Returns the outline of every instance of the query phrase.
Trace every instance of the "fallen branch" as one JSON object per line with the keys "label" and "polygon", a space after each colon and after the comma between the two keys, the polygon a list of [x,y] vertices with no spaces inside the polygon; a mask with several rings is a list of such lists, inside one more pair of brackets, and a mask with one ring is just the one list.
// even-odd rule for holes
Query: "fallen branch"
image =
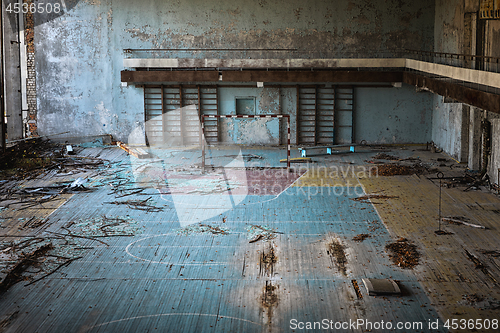
{"label": "fallen branch", "polygon": [[53,270],[47,274],[24,285],[24,286],[28,286],[37,282],[51,275],[61,268],[67,266],[72,262],[79,259],[84,258],[82,257],[78,257],[67,260],[66,262],[65,262],[61,264]]}
{"label": "fallen branch", "polygon": [[94,238],[96,237],[89,237],[77,235],[72,234],[69,230],[63,227],[64,229],[68,231],[68,234],[64,234],[55,232],[45,231],[46,232],[57,235],[65,237],[66,236],[70,236],[70,237],[86,239],[90,240],[97,241],[109,247],[109,244],[97,239]]}

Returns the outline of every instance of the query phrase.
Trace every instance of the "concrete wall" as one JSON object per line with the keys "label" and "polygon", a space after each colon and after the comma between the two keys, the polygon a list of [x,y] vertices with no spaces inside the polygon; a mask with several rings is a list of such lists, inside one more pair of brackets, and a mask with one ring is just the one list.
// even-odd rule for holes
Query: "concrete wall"
{"label": "concrete wall", "polygon": [[435,18],[434,41],[434,52],[463,53],[464,39],[464,17],[465,5],[464,0],[435,0]]}
{"label": "concrete wall", "polygon": [[498,172],[500,168],[500,135],[497,134],[500,133],[500,119],[491,119],[492,133],[498,133],[492,136],[492,152],[489,165],[488,172],[490,179],[493,183],[499,184],[500,180],[498,176]]}
{"label": "concrete wall", "polygon": [[[220,140],[224,143],[262,145],[278,145],[280,142],[280,121],[276,118],[262,119],[221,119],[220,124]],[[224,87],[219,89],[219,112],[223,115],[236,115],[236,98],[253,98],[255,101],[255,115],[270,114],[280,114],[280,108],[279,87],[251,88]]]}
{"label": "concrete wall", "polygon": [[443,97],[439,96],[434,96],[434,101],[432,131],[432,141],[440,148],[457,160],[463,162],[467,161],[468,157],[463,149],[466,147],[468,151],[469,134],[462,122],[469,122],[468,107],[461,103],[444,103]]}
{"label": "concrete wall", "polygon": [[[384,52],[396,49],[414,49],[431,50],[433,46],[434,0],[413,1],[409,0],[350,0],[336,1],[316,0],[305,3],[299,0],[277,1],[216,1],[188,0],[182,1],[136,0],[81,0],[65,15],[53,18],[42,15],[35,16],[35,28],[38,116],[38,133],[44,135],[69,131],[71,136],[110,134],[120,140],[125,140],[132,129],[142,125],[144,116],[142,88],[120,86],[120,73],[124,56],[123,49],[130,48],[293,48],[299,50],[293,54],[276,52],[257,55],[273,57],[331,57],[347,55],[357,57],[366,56],[374,52]],[[222,57],[238,57],[249,56],[240,52],[226,52],[217,54]],[[211,54],[178,52],[177,56],[205,57]]]}
{"label": "concrete wall", "polygon": [[[459,103],[444,103],[442,96],[434,95],[433,99],[432,132],[432,141],[446,152],[458,160],[465,157],[461,156],[463,139],[461,130],[463,111],[463,105]],[[435,52],[463,53],[464,43],[464,22],[465,4],[464,0],[436,0],[435,21],[434,39],[435,45]]]}
{"label": "concrete wall", "polygon": [[[481,121],[486,118],[492,121],[492,153],[487,170],[491,180],[498,183],[497,169],[500,162],[500,145],[497,139],[500,135],[500,130],[497,119],[499,115],[495,114],[459,103],[443,103],[442,97],[435,95],[433,105],[432,140],[447,153],[461,162],[467,162],[470,169],[478,171],[482,170],[482,138]],[[435,21],[435,51],[439,52],[462,53],[477,53],[496,57],[500,57],[500,47],[497,42],[500,38],[500,21],[496,20],[481,21],[477,23],[472,18],[471,23],[467,21],[467,15],[474,16],[479,8],[479,1],[471,0],[436,0]],[[477,42],[476,37],[482,35],[475,30],[482,31],[484,29],[484,40]],[[485,68],[495,71],[500,69],[493,66],[486,65]]]}
{"label": "concrete wall", "polygon": [[432,94],[424,92],[415,93],[415,87],[404,84],[402,88],[356,88],[355,97],[355,141],[358,142],[365,140],[370,144],[401,143],[425,143],[431,141],[432,107]]}
{"label": "concrete wall", "polygon": [[1,8],[4,20],[2,23],[3,28],[4,50],[5,54],[3,59],[5,72],[5,110],[7,117],[7,140],[14,140],[23,138],[24,127],[22,117],[21,82],[20,62],[19,41],[19,31],[18,15],[7,12],[2,4]]}

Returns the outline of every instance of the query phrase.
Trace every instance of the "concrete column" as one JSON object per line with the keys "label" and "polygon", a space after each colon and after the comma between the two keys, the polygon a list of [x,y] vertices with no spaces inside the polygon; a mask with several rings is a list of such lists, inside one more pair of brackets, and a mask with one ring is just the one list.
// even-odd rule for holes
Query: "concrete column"
{"label": "concrete column", "polygon": [[471,106],[466,104],[462,104],[462,116],[461,131],[460,135],[461,139],[460,154],[460,162],[468,162],[469,150],[469,132],[470,112]]}
{"label": "concrete column", "polygon": [[5,103],[7,118],[7,132],[8,140],[13,140],[23,138],[23,123],[22,116],[21,91],[20,60],[18,21],[18,16],[14,14],[5,11],[5,7],[2,5],[3,17],[2,25],[3,29],[4,59],[5,81]]}
{"label": "concrete column", "polygon": [[492,152],[490,161],[488,169],[488,174],[490,178],[491,182],[499,184],[498,174],[498,170],[500,167],[500,119],[491,119],[492,141],[492,147],[491,145]]}
{"label": "concrete column", "polygon": [[481,130],[482,110],[474,107],[471,107],[469,114],[470,114],[469,131],[469,147],[468,164],[468,168],[472,170],[479,170],[481,167],[481,149],[482,151],[481,142]]}

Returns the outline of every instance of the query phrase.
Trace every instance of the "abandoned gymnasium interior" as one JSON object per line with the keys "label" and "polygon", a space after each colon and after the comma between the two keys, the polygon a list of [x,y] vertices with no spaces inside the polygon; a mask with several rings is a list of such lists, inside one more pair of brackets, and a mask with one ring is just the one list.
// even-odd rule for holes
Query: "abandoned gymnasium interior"
{"label": "abandoned gymnasium interior", "polygon": [[3,0],[1,17],[0,290],[0,332],[499,332],[500,312],[500,0],[273,0],[114,0]]}

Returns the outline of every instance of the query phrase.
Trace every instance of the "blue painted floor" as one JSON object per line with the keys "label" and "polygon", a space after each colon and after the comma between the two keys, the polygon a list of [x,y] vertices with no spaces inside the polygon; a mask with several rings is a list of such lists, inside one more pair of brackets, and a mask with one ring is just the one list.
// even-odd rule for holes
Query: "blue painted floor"
{"label": "blue painted floor", "polygon": [[[326,331],[347,332],[445,332],[437,314],[412,270],[402,269],[391,264],[384,247],[393,240],[384,226],[372,204],[349,200],[360,195],[353,187],[330,192],[328,188],[288,187],[278,195],[210,194],[161,194],[155,186],[144,187],[142,193],[119,198],[110,194],[113,175],[96,185],[95,191],[76,195],[50,216],[51,223],[45,233],[65,231],[61,228],[70,222],[89,223],[99,216],[128,218],[137,228],[132,236],[101,237],[105,244],[89,239],[74,239],[75,245],[87,249],[82,258],[42,280],[29,286],[19,282],[0,297],[0,316],[4,317],[16,313],[4,332],[322,332]],[[402,296],[369,297],[361,278],[390,278],[396,280],[405,292]],[[147,212],[107,203],[116,200],[142,200],[149,197],[160,212]],[[335,241],[343,245],[347,261],[344,273],[332,255],[330,244]],[[270,165],[276,166],[286,150],[260,151],[251,153],[265,156]],[[118,168],[126,180],[131,180],[134,164],[126,161],[113,167]],[[197,163],[197,152],[182,152],[189,163]],[[356,242],[351,238],[360,234],[371,234],[364,242]],[[254,242],[256,234],[254,226],[260,226],[263,237]],[[86,224],[79,229],[74,225],[67,230],[88,230]],[[440,329],[430,329],[429,324],[437,321]],[[353,280],[359,285],[360,296],[356,293]],[[223,156],[232,154],[221,150]]]}

